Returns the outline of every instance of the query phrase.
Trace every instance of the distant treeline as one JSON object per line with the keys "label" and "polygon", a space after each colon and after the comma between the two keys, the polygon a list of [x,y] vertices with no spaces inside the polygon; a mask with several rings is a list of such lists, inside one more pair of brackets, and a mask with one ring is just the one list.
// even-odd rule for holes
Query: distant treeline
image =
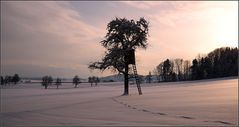
{"label": "distant treeline", "polygon": [[154,73],[157,77],[158,82],[173,81],[193,80],[206,79],[222,77],[234,76],[238,76],[238,48],[222,47],[223,48],[218,48],[204,56],[199,56],[199,57],[192,60],[191,62],[187,60],[179,59],[173,59],[171,60],[167,59],[159,64],[156,68],[155,67]]}
{"label": "distant treeline", "polygon": [[[53,84],[57,86],[57,90],[61,84],[62,86],[62,83],[66,83],[66,82],[62,82],[62,79],[57,77],[55,82],[54,84],[52,76],[48,75],[50,76],[47,75],[43,77],[42,76],[42,81],[41,83],[43,87],[44,85],[45,89],[49,88],[47,87]],[[99,77],[91,76],[93,77],[88,77],[88,81],[91,85],[92,87],[93,85],[94,82],[96,87],[99,81],[100,83],[100,81]],[[69,83],[73,83],[75,86],[76,89],[77,87],[81,82],[82,84],[80,77],[79,79],[78,75],[77,75],[73,77],[72,82],[68,82]]]}
{"label": "distant treeline", "polygon": [[14,74],[13,76],[5,76],[5,79],[2,75],[1,78],[1,85],[11,84],[12,83],[17,84],[20,80],[21,79],[18,74]]}

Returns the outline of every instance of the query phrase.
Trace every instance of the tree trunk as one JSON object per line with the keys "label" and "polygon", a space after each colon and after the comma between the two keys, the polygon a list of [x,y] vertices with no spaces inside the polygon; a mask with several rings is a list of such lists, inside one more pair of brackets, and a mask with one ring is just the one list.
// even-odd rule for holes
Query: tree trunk
{"label": "tree trunk", "polygon": [[124,80],[124,94],[122,95],[128,95],[129,94],[129,90],[128,79],[128,65],[127,63],[125,67]]}

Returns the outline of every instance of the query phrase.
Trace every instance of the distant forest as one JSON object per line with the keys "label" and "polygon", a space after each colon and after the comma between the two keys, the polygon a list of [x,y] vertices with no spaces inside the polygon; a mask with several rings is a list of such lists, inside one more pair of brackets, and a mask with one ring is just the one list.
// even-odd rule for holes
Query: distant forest
{"label": "distant forest", "polygon": [[158,82],[178,81],[206,79],[215,78],[233,76],[238,76],[238,48],[222,47],[223,48],[218,48],[204,56],[199,56],[191,61],[180,59],[167,59],[161,62],[154,70],[154,75],[156,75]]}

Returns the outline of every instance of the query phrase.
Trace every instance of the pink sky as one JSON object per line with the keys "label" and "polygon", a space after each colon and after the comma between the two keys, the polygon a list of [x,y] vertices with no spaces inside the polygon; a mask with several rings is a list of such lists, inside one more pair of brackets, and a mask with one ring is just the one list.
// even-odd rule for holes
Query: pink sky
{"label": "pink sky", "polygon": [[34,2],[22,1],[16,2],[12,1],[10,2],[1,2],[1,34],[2,38],[1,43],[1,62],[2,74],[7,75],[11,75],[17,73],[23,76],[34,77],[46,75],[51,75],[54,77],[72,77],[75,75],[85,78],[92,75],[96,75],[100,76],[111,75],[110,70],[103,73],[96,71],[91,72],[87,67],[90,62],[100,60],[104,54],[104,49],[99,43],[105,35],[107,23],[116,17],[124,17],[137,20],[141,17],[145,17],[150,23],[148,42],[149,46],[147,50],[137,50],[136,54],[138,70],[140,74],[146,74],[154,69],[161,61],[166,59],[181,58],[188,60],[195,58],[199,53],[207,53],[217,48],[224,46],[238,47],[238,2],[234,1],[229,2],[225,1],[220,2],[208,1],[187,2],[145,1],[140,2],[136,1],[120,1],[116,2],[106,1],[95,2],[77,1],[68,2],[62,1],[55,2],[51,1],[44,2],[42,1]]}

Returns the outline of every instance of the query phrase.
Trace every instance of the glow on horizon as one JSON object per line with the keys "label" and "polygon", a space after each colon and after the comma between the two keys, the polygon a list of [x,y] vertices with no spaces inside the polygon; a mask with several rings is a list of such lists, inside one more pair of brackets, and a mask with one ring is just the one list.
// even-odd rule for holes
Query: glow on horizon
{"label": "glow on horizon", "polygon": [[108,22],[116,17],[124,17],[137,20],[141,17],[145,17],[150,22],[148,42],[149,46],[147,50],[137,50],[136,57],[139,73],[145,75],[156,67],[161,61],[166,59],[181,58],[188,60],[195,58],[199,53],[205,54],[217,48],[225,46],[234,47],[238,47],[238,3],[235,1],[178,1],[171,2],[163,1],[117,1],[113,2],[107,1],[95,2],[77,1],[65,2],[67,1],[28,2],[24,1],[18,2],[1,2],[1,19],[2,23],[1,32],[1,62],[2,74],[7,75],[11,75],[17,73],[23,76],[32,77],[42,76],[48,74],[57,77],[72,77],[75,75],[85,78],[91,75],[104,76],[112,74],[110,70],[103,73],[99,71],[90,71],[87,67],[90,62],[100,60],[104,53],[104,49],[99,43],[106,34],[106,26]]}
{"label": "glow on horizon", "polygon": [[[238,47],[238,39],[236,42],[235,38],[238,38],[238,13],[237,10],[231,10],[227,11],[219,10],[222,15],[224,15],[226,16],[222,18],[220,15],[216,15],[215,18],[215,26],[213,30],[215,41],[219,43],[223,43],[220,45],[226,45],[234,47]],[[235,18],[236,16],[237,18]]]}

